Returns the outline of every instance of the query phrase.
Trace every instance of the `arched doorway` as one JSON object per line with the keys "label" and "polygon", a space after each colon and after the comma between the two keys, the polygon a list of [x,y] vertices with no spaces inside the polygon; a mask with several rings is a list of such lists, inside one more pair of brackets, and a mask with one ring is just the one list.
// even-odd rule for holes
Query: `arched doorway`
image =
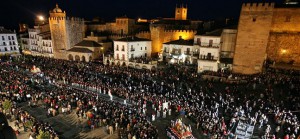
{"label": "arched doorway", "polygon": [[89,56],[89,61],[92,61],[92,56]]}
{"label": "arched doorway", "polygon": [[73,55],[69,54],[68,57],[68,58],[70,61],[74,61]]}
{"label": "arched doorway", "polygon": [[80,61],[80,58],[77,54],[75,57],[75,61]]}
{"label": "arched doorway", "polygon": [[126,63],[124,61],[122,65],[122,66],[126,67]]}
{"label": "arched doorway", "polygon": [[82,56],[82,61],[85,62],[86,62],[85,56]]}

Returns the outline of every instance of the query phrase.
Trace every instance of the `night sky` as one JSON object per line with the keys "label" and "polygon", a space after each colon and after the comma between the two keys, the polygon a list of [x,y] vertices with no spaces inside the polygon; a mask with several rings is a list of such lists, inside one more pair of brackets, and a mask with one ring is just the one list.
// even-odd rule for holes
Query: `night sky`
{"label": "night sky", "polygon": [[34,20],[37,15],[41,15],[48,16],[51,9],[55,8],[55,4],[58,3],[60,8],[66,11],[68,16],[81,17],[89,20],[95,17],[99,17],[105,19],[105,21],[110,21],[116,17],[125,15],[131,18],[137,18],[139,17],[144,18],[169,17],[174,17],[174,11],[176,4],[184,3],[188,5],[188,19],[196,19],[203,20],[220,18],[229,17],[234,18],[238,18],[242,2],[275,2],[280,3],[284,0],[205,0],[207,1],[201,0],[1,0],[0,9],[1,16],[0,25],[10,29],[18,29],[18,23],[27,23],[32,26]]}

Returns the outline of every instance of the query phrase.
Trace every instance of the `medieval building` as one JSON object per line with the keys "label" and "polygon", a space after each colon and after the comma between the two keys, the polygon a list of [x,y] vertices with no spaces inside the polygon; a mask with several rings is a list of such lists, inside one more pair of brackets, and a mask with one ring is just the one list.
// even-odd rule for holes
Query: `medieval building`
{"label": "medieval building", "polygon": [[67,50],[70,49],[76,44],[82,41],[84,37],[84,20],[80,18],[68,17],[67,18],[65,10],[64,12],[63,12],[56,4],[56,8],[53,9],[50,13],[49,21],[51,36],[53,44],[53,48],[54,58],[61,59],[67,59],[66,54],[67,56]]}
{"label": "medieval building", "polygon": [[243,5],[241,11],[238,27],[236,46],[235,51],[233,65],[233,72],[237,73],[248,74],[253,74],[261,72],[263,68],[264,62],[268,59],[277,62],[282,62],[294,64],[300,64],[300,56],[299,45],[300,34],[299,36],[300,28],[299,22],[300,18],[300,10],[299,5],[295,4],[286,3],[281,5],[280,4],[276,5],[273,3],[248,3]]}

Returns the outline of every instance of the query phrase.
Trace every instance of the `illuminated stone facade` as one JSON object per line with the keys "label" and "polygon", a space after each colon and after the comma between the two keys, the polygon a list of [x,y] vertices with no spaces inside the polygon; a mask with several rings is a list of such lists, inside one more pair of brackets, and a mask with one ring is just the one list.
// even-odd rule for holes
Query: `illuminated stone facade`
{"label": "illuminated stone facade", "polygon": [[187,6],[185,7],[182,5],[179,7],[176,6],[175,13],[175,20],[187,20],[187,13],[188,9]]}
{"label": "illuminated stone facade", "polygon": [[269,35],[272,23],[273,13],[274,7],[274,3],[264,3],[254,4],[246,3],[248,4],[243,4],[240,15],[237,37],[236,45],[233,63],[233,72],[238,73],[249,74],[253,74],[261,72],[264,60],[265,60],[267,55],[266,50],[268,42]]}
{"label": "illuminated stone facade", "polygon": [[66,54],[66,50],[70,49],[71,48],[76,44],[83,40],[84,34],[84,20],[80,18],[71,18],[67,17],[65,12],[63,12],[56,4],[56,8],[51,11],[50,12],[49,22],[51,34],[52,41],[54,47],[53,48],[54,58],[61,59],[67,59]]}
{"label": "illuminated stone facade", "polygon": [[276,62],[282,62],[296,64],[300,64],[300,53],[299,49],[300,27],[300,10],[299,6],[295,5],[276,5],[273,3],[263,3],[253,4],[247,3],[242,6],[238,28],[237,39],[234,57],[234,61],[233,70],[235,73],[252,74],[261,72],[264,62],[267,58]]}
{"label": "illuminated stone facade", "polygon": [[282,7],[275,7],[273,18],[272,27],[270,33],[269,42],[267,50],[268,58],[271,60],[278,62],[290,63],[292,64],[299,65],[300,63],[300,30],[300,8],[294,7],[284,7],[280,6]]}

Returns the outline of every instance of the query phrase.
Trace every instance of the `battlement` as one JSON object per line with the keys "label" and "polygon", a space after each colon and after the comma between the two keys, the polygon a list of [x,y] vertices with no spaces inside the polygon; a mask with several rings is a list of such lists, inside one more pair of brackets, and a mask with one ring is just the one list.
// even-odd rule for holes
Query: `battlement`
{"label": "battlement", "polygon": [[73,17],[49,17],[50,22],[52,20],[63,20],[76,21],[84,21],[84,19],[83,18]]}
{"label": "battlement", "polygon": [[272,11],[274,9],[275,3],[244,3],[242,6],[242,11]]}
{"label": "battlement", "polygon": [[183,32],[196,33],[196,30],[164,30],[164,32]]}
{"label": "battlement", "polygon": [[141,31],[136,34],[147,34],[151,32],[149,31]]}

